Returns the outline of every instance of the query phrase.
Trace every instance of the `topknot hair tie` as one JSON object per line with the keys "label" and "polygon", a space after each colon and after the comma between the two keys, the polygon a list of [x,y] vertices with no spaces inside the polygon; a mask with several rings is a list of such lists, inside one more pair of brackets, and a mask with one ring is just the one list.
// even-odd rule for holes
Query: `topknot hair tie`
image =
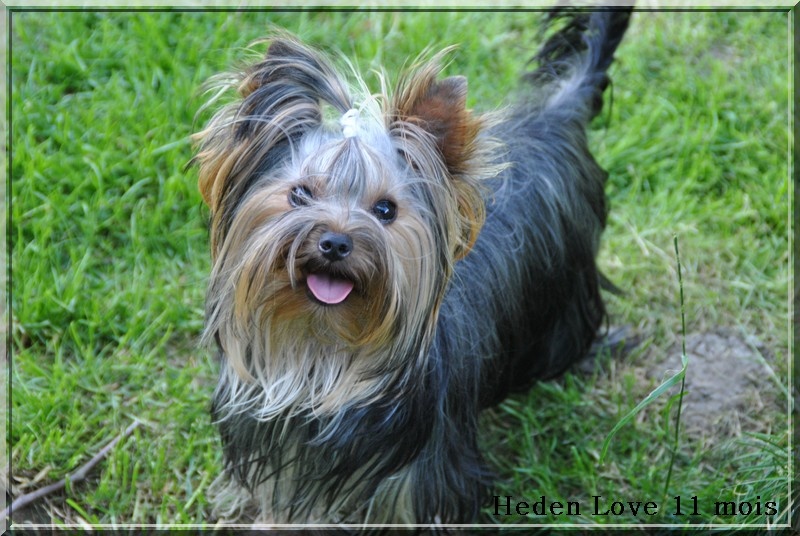
{"label": "topknot hair tie", "polygon": [[351,138],[357,136],[358,130],[359,111],[356,109],[350,109],[341,117],[340,122],[342,133],[345,138]]}

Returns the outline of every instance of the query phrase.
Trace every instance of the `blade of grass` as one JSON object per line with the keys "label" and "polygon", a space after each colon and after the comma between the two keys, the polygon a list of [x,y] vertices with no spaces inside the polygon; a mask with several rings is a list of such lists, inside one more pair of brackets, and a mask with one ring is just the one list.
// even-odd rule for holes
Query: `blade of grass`
{"label": "blade of grass", "polygon": [[675,453],[677,447],[682,401],[685,390],[685,376],[688,364],[685,345],[685,330],[684,297],[680,259],[678,252],[678,239],[675,235],[674,242],[677,259],[680,295],[682,342],[682,368],[675,374],[661,383],[657,388],[652,391],[638,404],[634,408],[621,418],[607,435],[602,448],[599,461],[602,464],[615,434],[645,408],[651,404],[677,383],[681,381],[681,387],[679,395],[677,421],[675,435],[675,447],[673,451],[665,486],[665,494],[670,482]]}
{"label": "blade of grass", "polygon": [[666,497],[668,492],[679,442],[679,437],[683,396],[685,389],[685,373],[688,363],[688,358],[686,354],[686,335],[685,312],[684,291],[682,278],[680,257],[677,234],[674,238],[674,245],[676,257],[680,299],[681,331],[681,339],[682,351],[681,356],[682,364],[681,385],[676,418],[675,433],[673,448],[670,457],[669,468],[665,482],[664,491],[662,502]]}

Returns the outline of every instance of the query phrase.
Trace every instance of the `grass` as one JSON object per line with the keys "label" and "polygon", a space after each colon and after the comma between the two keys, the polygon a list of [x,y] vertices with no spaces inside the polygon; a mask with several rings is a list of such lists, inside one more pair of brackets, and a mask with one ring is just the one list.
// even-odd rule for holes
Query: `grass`
{"label": "grass", "polygon": [[[425,47],[461,43],[448,72],[468,75],[471,106],[488,109],[501,105],[536,44],[536,13],[423,13],[87,12],[13,13],[11,37],[11,294],[11,483],[15,496],[59,479],[81,465],[136,418],[144,422],[132,438],[117,447],[91,478],[14,519],[60,524],[202,523],[212,519],[205,491],[220,469],[220,449],[207,412],[215,378],[214,360],[196,344],[202,328],[204,289],[209,267],[205,211],[196,184],[196,171],[183,169],[193,154],[187,137],[203,123],[193,118],[202,101],[196,90],[206,78],[242,58],[242,48],[275,25],[354,58],[363,71],[385,65],[390,72]],[[613,103],[593,127],[592,142],[600,163],[609,171],[610,220],[600,257],[602,268],[626,293],[608,298],[612,322],[631,326],[646,342],[625,359],[602,359],[592,374],[571,374],[510,399],[484,417],[486,452],[499,474],[496,495],[581,502],[587,508],[577,517],[486,518],[486,522],[665,523],[787,522],[787,441],[789,232],[787,15],[773,12],[685,13],[638,13],[613,68]],[[672,448],[675,405],[666,396],[619,431],[602,466],[597,459],[607,432],[658,383],[641,372],[654,356],[674,355],[673,369],[679,368],[680,307],[672,239],[680,235],[688,332],[727,331],[760,343],[767,372],[759,381],[766,402],[749,416],[756,425],[735,438],[708,431],[708,443],[683,435],[666,501],[663,488]],[[590,515],[593,494],[611,500],[653,500],[664,506],[654,518]],[[717,516],[707,505],[719,500],[755,500],[779,502],[780,516]],[[668,507],[677,495],[702,501],[702,515],[692,519],[672,516]]]}

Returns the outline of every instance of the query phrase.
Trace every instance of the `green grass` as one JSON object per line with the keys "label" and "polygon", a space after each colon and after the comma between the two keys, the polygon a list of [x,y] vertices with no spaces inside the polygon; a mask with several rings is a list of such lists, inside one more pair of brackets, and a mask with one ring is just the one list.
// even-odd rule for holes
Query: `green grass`
{"label": "green grass", "polygon": [[[194,123],[202,81],[243,57],[242,48],[276,24],[312,42],[347,53],[365,71],[384,65],[390,73],[427,47],[461,44],[447,72],[468,75],[471,106],[488,110],[501,105],[536,44],[536,13],[122,13],[13,13],[11,40],[11,262],[12,419],[10,428],[13,489],[16,495],[65,477],[137,418],[145,423],[101,464],[89,480],[39,505],[36,520],[55,523],[202,523],[211,519],[205,489],[220,470],[220,449],[207,412],[216,374],[212,358],[196,344],[202,328],[204,289],[210,267],[204,209],[196,184],[196,169],[183,169],[193,154],[188,137],[208,115]],[[778,13],[643,13],[636,16],[613,69],[613,104],[595,124],[591,139],[600,163],[609,170],[610,220],[600,259],[603,269],[626,293],[608,299],[613,324],[630,324],[646,343],[624,359],[603,359],[593,374],[576,374],[538,386],[485,416],[484,444],[499,475],[496,494],[533,499],[578,500],[588,507],[594,494],[613,500],[661,500],[672,447],[675,406],[665,397],[619,431],[602,466],[597,459],[607,432],[658,383],[641,375],[641,364],[679,348],[680,314],[672,236],[680,235],[688,332],[726,330],[763,342],[766,372],[762,380],[765,405],[749,416],[759,423],[756,433],[704,443],[682,435],[666,505],[677,495],[702,501],[755,499],[779,501],[782,514],[769,521],[786,521],[788,329],[789,234],[787,15]],[[630,515],[603,518],[582,513],[578,518],[545,518],[556,523],[642,523]],[[693,523],[765,522],[764,516],[719,517],[706,509]],[[663,523],[683,523],[666,509],[653,519]],[[487,522],[532,522],[541,520],[487,516]]]}

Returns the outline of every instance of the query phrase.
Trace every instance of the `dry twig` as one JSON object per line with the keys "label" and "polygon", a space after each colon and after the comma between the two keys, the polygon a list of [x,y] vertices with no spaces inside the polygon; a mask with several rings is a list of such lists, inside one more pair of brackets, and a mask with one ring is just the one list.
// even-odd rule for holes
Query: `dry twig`
{"label": "dry twig", "polygon": [[140,421],[136,420],[123,432],[104,447],[93,457],[86,463],[73,473],[55,483],[49,485],[23,495],[14,500],[11,505],[0,513],[0,519],[7,519],[10,515],[12,511],[23,508],[49,494],[66,487],[67,479],[72,484],[78,483],[86,478],[91,470],[105,457],[118,442],[130,436],[136,428],[140,425]]}

